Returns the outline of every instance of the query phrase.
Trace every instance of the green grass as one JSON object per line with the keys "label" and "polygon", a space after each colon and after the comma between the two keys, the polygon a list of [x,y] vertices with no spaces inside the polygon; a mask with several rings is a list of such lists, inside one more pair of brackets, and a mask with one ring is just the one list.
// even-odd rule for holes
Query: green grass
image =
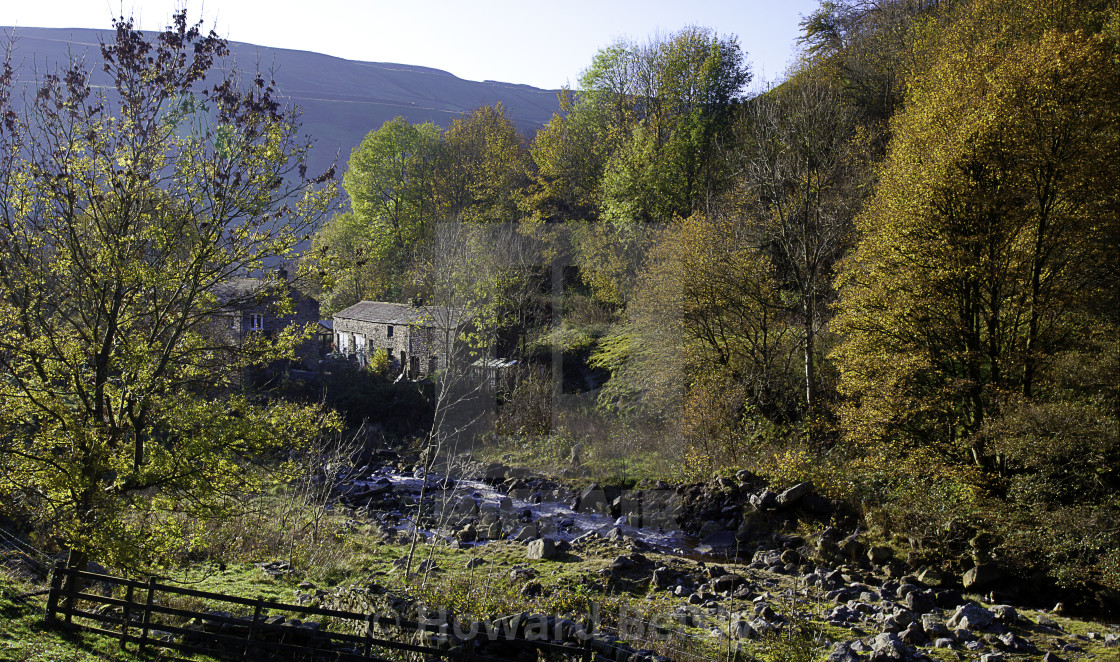
{"label": "green grass", "polygon": [[[118,660],[124,662],[151,662],[167,658],[167,654],[153,648],[141,655],[135,652],[135,646],[130,644],[128,650],[121,650],[119,640],[102,635],[64,628],[44,623],[45,597],[22,599],[16,597],[39,588],[30,584],[0,566],[0,662],[98,662],[106,660]],[[200,662],[213,660],[207,656],[187,657]]]}

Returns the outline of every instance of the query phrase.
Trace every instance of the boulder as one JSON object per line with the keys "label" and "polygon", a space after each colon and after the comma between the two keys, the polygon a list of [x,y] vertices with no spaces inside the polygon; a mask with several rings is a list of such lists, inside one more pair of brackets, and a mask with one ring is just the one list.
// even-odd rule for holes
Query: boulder
{"label": "boulder", "polygon": [[927,637],[922,628],[917,622],[911,622],[899,636],[903,642],[912,646],[917,646],[927,641]]}
{"label": "boulder", "polygon": [[935,595],[930,591],[926,590],[910,591],[906,596],[904,602],[909,610],[920,614],[924,614],[933,611],[936,606]]}
{"label": "boulder", "polygon": [[1027,653],[1036,651],[1035,646],[1029,641],[1017,636],[1010,631],[998,636],[998,640],[1006,651],[1017,653]]}
{"label": "boulder", "polygon": [[977,590],[991,585],[1005,578],[1005,574],[997,565],[990,563],[984,563],[976,566],[967,571],[962,578],[962,585],[967,590]]}
{"label": "boulder", "polygon": [[887,561],[893,556],[893,552],[889,547],[879,546],[874,546],[867,550],[866,556],[869,562],[878,565],[882,564]]}
{"label": "boulder", "polygon": [[1010,605],[993,605],[990,610],[994,617],[995,621],[1007,625],[1015,624],[1019,619],[1017,611]]}
{"label": "boulder", "polygon": [[790,507],[796,503],[812,491],[813,487],[811,481],[806,481],[793,486],[784,491],[777,496],[777,502],[780,507]]}
{"label": "boulder", "polygon": [[711,582],[711,587],[713,591],[720,593],[733,590],[747,583],[745,578],[736,574],[725,574],[715,578]]}
{"label": "boulder", "polygon": [[469,524],[456,531],[455,536],[462,542],[474,542],[478,537],[477,530],[473,524]]}
{"label": "boulder", "polygon": [[851,642],[837,642],[826,659],[826,662],[857,662],[861,659],[857,652],[853,650]]}
{"label": "boulder", "polygon": [[596,484],[594,482],[580,494],[577,500],[575,510],[584,513],[596,512],[600,513],[606,511],[609,503],[605,491]]}
{"label": "boulder", "polygon": [[545,560],[557,558],[560,554],[553,540],[546,538],[540,538],[529,542],[527,549],[527,558],[537,560],[541,559]]}
{"label": "boulder", "polygon": [[751,496],[749,500],[752,506],[758,511],[764,511],[775,510],[778,506],[778,495],[769,489],[765,489],[761,492]]}
{"label": "boulder", "polygon": [[968,630],[972,630],[986,627],[990,625],[994,622],[994,616],[991,612],[972,602],[959,606],[950,617],[947,622],[948,627],[954,629],[960,628]]}
{"label": "boulder", "polygon": [[944,580],[943,575],[938,570],[931,568],[924,568],[918,575],[918,580],[922,583],[928,586],[935,587],[941,586]]}
{"label": "boulder", "polygon": [[872,639],[871,643],[872,653],[871,660],[902,660],[906,658],[906,646],[898,636],[892,633],[882,633]]}
{"label": "boulder", "polygon": [[533,525],[528,525],[522,527],[513,537],[513,539],[519,542],[524,542],[532,540],[538,536],[537,527]]}

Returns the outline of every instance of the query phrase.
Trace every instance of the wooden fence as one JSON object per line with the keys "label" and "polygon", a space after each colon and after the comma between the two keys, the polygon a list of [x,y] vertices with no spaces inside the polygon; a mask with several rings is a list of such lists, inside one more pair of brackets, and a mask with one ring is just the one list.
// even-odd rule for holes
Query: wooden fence
{"label": "wooden fence", "polygon": [[[439,660],[481,662],[517,659],[528,653],[532,659],[577,659],[587,662],[599,656],[590,637],[581,645],[563,644],[491,632],[469,640],[450,639],[451,645],[442,647],[403,642],[445,635],[451,630],[447,623],[415,622],[386,617],[239,597],[160,584],[155,578],[143,582],[66,568],[61,562],[53,569],[47,600],[46,621],[118,638],[122,649],[131,642],[141,651],[153,647],[238,660],[327,661],[349,662]],[[171,595],[230,606],[230,611],[170,607]],[[362,634],[335,631],[322,627],[323,623]],[[251,611],[251,615],[235,616],[232,610]],[[297,621],[293,615],[315,620]],[[398,638],[385,638],[395,632]]]}

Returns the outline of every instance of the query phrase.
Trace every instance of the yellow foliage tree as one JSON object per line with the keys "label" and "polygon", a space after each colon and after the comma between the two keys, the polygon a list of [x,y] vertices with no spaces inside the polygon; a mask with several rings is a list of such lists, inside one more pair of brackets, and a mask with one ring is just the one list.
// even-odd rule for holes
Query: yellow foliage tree
{"label": "yellow foliage tree", "polygon": [[1049,356],[1084,339],[1087,328],[1104,325],[1116,331],[1116,307],[1102,316],[1101,300],[1116,301],[1107,274],[1116,249],[1120,144],[1120,81],[1110,41],[1097,33],[1049,27],[1069,22],[1043,3],[1009,10],[1004,2],[995,1],[974,4],[954,26],[941,35],[933,66],[913,80],[905,110],[894,118],[893,137],[878,189],[859,220],[862,242],[841,273],[842,297],[837,328],[848,335],[836,354],[842,373],[845,430],[850,441],[933,447],[949,462],[971,461],[990,469],[998,463],[979,432],[1009,394],[1038,398]]}

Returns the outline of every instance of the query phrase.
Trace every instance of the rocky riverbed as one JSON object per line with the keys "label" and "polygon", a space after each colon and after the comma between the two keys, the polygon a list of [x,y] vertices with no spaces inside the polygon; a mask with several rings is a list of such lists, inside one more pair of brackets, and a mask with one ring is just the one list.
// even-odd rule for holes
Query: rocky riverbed
{"label": "rocky riverbed", "polygon": [[[336,488],[338,503],[375,534],[397,542],[411,538],[413,530],[442,548],[463,550],[466,567],[498,562],[479,550],[523,548],[522,561],[502,571],[521,583],[521,593],[529,599],[551,589],[535,566],[550,562],[567,562],[588,575],[587,582],[605,592],[625,591],[667,605],[657,628],[678,630],[717,641],[749,644],[797,629],[829,660],[887,660],[1120,659],[1120,630],[1113,624],[1072,620],[1060,604],[1043,606],[1029,591],[1008,582],[979,535],[973,540],[975,564],[963,572],[914,563],[889,546],[873,543],[837,505],[814,492],[812,485],[770,486],[748,472],[693,485],[648,484],[634,490],[595,484],[574,486],[502,464],[465,464],[456,475],[429,473],[385,450],[366,466],[349,472]],[[630,661],[656,656],[649,640],[627,642],[617,621],[612,650],[626,651]],[[354,609],[363,605],[352,589],[319,592],[314,598]],[[416,605],[398,599],[396,608],[416,609]],[[440,570],[417,562],[414,571]],[[556,621],[558,615],[525,615]]]}

